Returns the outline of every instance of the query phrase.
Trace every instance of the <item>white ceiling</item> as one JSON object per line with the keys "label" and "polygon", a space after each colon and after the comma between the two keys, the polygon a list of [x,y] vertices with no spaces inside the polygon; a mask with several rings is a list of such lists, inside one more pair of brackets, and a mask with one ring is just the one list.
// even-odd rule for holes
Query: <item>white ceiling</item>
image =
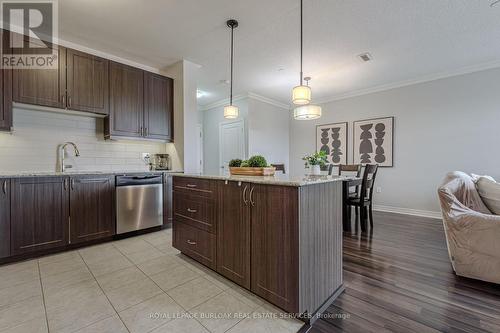
{"label": "white ceiling", "polygon": [[[157,68],[163,68],[181,59],[186,59],[202,66],[200,70],[199,88],[208,94],[198,102],[205,105],[228,97],[229,86],[220,82],[229,78],[229,29],[224,25],[227,18],[236,18],[241,23],[235,32],[235,95],[252,92],[289,104],[291,88],[299,81],[299,0],[68,0],[59,1],[60,38],[72,42]],[[453,73],[470,67],[488,63],[500,63],[500,5],[490,8],[490,0],[304,0],[305,35],[304,70],[306,76],[312,76],[313,99],[322,100],[355,92],[424,78],[431,75]],[[356,56],[369,51],[374,58],[372,62],[363,63]]]}

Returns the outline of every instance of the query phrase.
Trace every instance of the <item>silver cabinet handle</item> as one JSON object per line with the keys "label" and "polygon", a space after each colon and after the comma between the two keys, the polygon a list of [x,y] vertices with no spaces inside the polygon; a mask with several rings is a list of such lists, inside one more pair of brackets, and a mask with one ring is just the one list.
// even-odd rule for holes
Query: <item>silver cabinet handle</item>
{"label": "silver cabinet handle", "polygon": [[68,107],[71,108],[72,100],[72,99],[69,95],[68,100]]}
{"label": "silver cabinet handle", "polygon": [[193,241],[189,240],[185,241],[190,245],[196,245],[197,243]]}
{"label": "silver cabinet handle", "polygon": [[71,190],[75,190],[74,189],[75,180],[73,179],[71,179],[70,184]]}
{"label": "silver cabinet handle", "polygon": [[62,95],[62,103],[64,108],[66,108],[67,104],[66,106],[66,95]]}
{"label": "silver cabinet handle", "polygon": [[4,180],[2,188],[3,190],[3,192],[6,196],[7,192],[7,182],[8,181]]}
{"label": "silver cabinet handle", "polygon": [[250,193],[249,198],[250,196],[250,200],[251,206],[255,206],[255,202],[253,200],[253,193],[255,188],[253,187],[252,186]]}
{"label": "silver cabinet handle", "polygon": [[245,205],[248,205],[248,200],[246,199],[246,195],[247,187],[249,186],[245,186],[243,190],[243,195],[242,193],[243,200]]}
{"label": "silver cabinet handle", "polygon": [[198,211],[190,208],[189,208],[186,210],[190,213],[195,213]]}
{"label": "silver cabinet handle", "polygon": [[198,186],[194,184],[187,184],[186,186],[189,188],[195,188]]}
{"label": "silver cabinet handle", "polygon": [[63,182],[64,189],[66,192],[67,188],[67,178],[65,178]]}

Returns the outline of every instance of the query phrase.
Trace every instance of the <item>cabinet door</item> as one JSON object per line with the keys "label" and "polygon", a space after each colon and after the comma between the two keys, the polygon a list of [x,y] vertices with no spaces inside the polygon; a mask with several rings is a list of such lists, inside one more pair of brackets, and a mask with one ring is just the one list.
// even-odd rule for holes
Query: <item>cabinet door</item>
{"label": "cabinet door", "polygon": [[70,183],[70,243],[73,244],[108,237],[115,234],[115,223],[114,176],[108,175],[103,176],[84,176],[71,178]]}
{"label": "cabinet door", "polygon": [[68,236],[69,206],[69,198],[68,179],[63,177],[38,177],[34,178],[20,178],[12,180],[11,211],[11,254],[15,255],[49,249],[63,246],[67,244]]}
{"label": "cabinet door", "polygon": [[252,241],[251,245],[252,267],[251,290],[256,294],[285,310],[292,312],[298,312],[298,269],[299,265],[298,250],[299,239],[298,234],[298,189],[293,187],[265,185],[252,185],[253,190],[250,197],[252,206],[251,219],[251,229]]}
{"label": "cabinet door", "polygon": [[151,73],[145,73],[145,97],[144,101],[145,107],[144,120],[145,118],[145,135],[147,138],[171,141],[173,138],[172,134],[173,120],[173,81],[172,79]]}
{"label": "cabinet door", "polygon": [[13,100],[16,102],[50,107],[63,108],[67,107],[65,101],[66,89],[66,48],[59,46],[55,46],[54,52],[58,55],[58,69],[13,69]]}
{"label": "cabinet door", "polygon": [[142,133],[144,117],[144,106],[143,71],[139,69],[113,62],[110,62],[110,113],[108,121],[105,128],[107,137],[115,136],[136,137],[141,137]]}
{"label": "cabinet door", "polygon": [[217,230],[217,271],[222,275],[242,286],[250,289],[250,209],[249,196],[251,185],[246,183],[229,182],[219,184],[219,216]]}
{"label": "cabinet door", "polygon": [[[3,68],[0,62],[0,93],[0,113],[0,130],[10,131],[12,126],[12,70]],[[0,57],[3,53],[3,38],[6,38],[6,33],[4,36],[3,30],[0,29],[0,43],[2,43],[0,46]]]}
{"label": "cabinet door", "polygon": [[67,105],[69,109],[102,114],[109,114],[109,61],[95,56],[74,50],[68,49],[67,52]]}
{"label": "cabinet door", "polygon": [[0,258],[4,258],[10,256],[10,235],[11,237],[10,228],[10,179],[0,179]]}

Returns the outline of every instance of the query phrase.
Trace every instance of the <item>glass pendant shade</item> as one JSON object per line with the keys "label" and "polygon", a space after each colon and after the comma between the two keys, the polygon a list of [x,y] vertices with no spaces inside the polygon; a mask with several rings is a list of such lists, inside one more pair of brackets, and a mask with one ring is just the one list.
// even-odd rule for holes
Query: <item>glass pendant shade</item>
{"label": "glass pendant shade", "polygon": [[322,109],[321,107],[317,105],[313,105],[309,104],[309,105],[300,106],[294,109],[294,119],[299,120],[311,120],[320,118],[322,114]]}
{"label": "glass pendant shade", "polygon": [[224,118],[227,119],[233,119],[238,118],[239,112],[239,111],[238,107],[231,105],[229,105],[224,107]]}
{"label": "glass pendant shade", "polygon": [[312,93],[311,92],[311,88],[308,86],[301,85],[293,88],[292,95],[292,100],[293,104],[298,105],[306,105],[310,103],[311,101],[311,97]]}

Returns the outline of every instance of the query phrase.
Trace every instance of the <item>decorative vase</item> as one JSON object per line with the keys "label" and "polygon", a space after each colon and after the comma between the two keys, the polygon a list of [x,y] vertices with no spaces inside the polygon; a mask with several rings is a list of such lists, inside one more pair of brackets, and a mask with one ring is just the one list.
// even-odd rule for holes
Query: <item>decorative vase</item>
{"label": "decorative vase", "polygon": [[321,170],[320,165],[312,165],[311,168],[311,175],[312,175],[316,176],[321,175]]}

